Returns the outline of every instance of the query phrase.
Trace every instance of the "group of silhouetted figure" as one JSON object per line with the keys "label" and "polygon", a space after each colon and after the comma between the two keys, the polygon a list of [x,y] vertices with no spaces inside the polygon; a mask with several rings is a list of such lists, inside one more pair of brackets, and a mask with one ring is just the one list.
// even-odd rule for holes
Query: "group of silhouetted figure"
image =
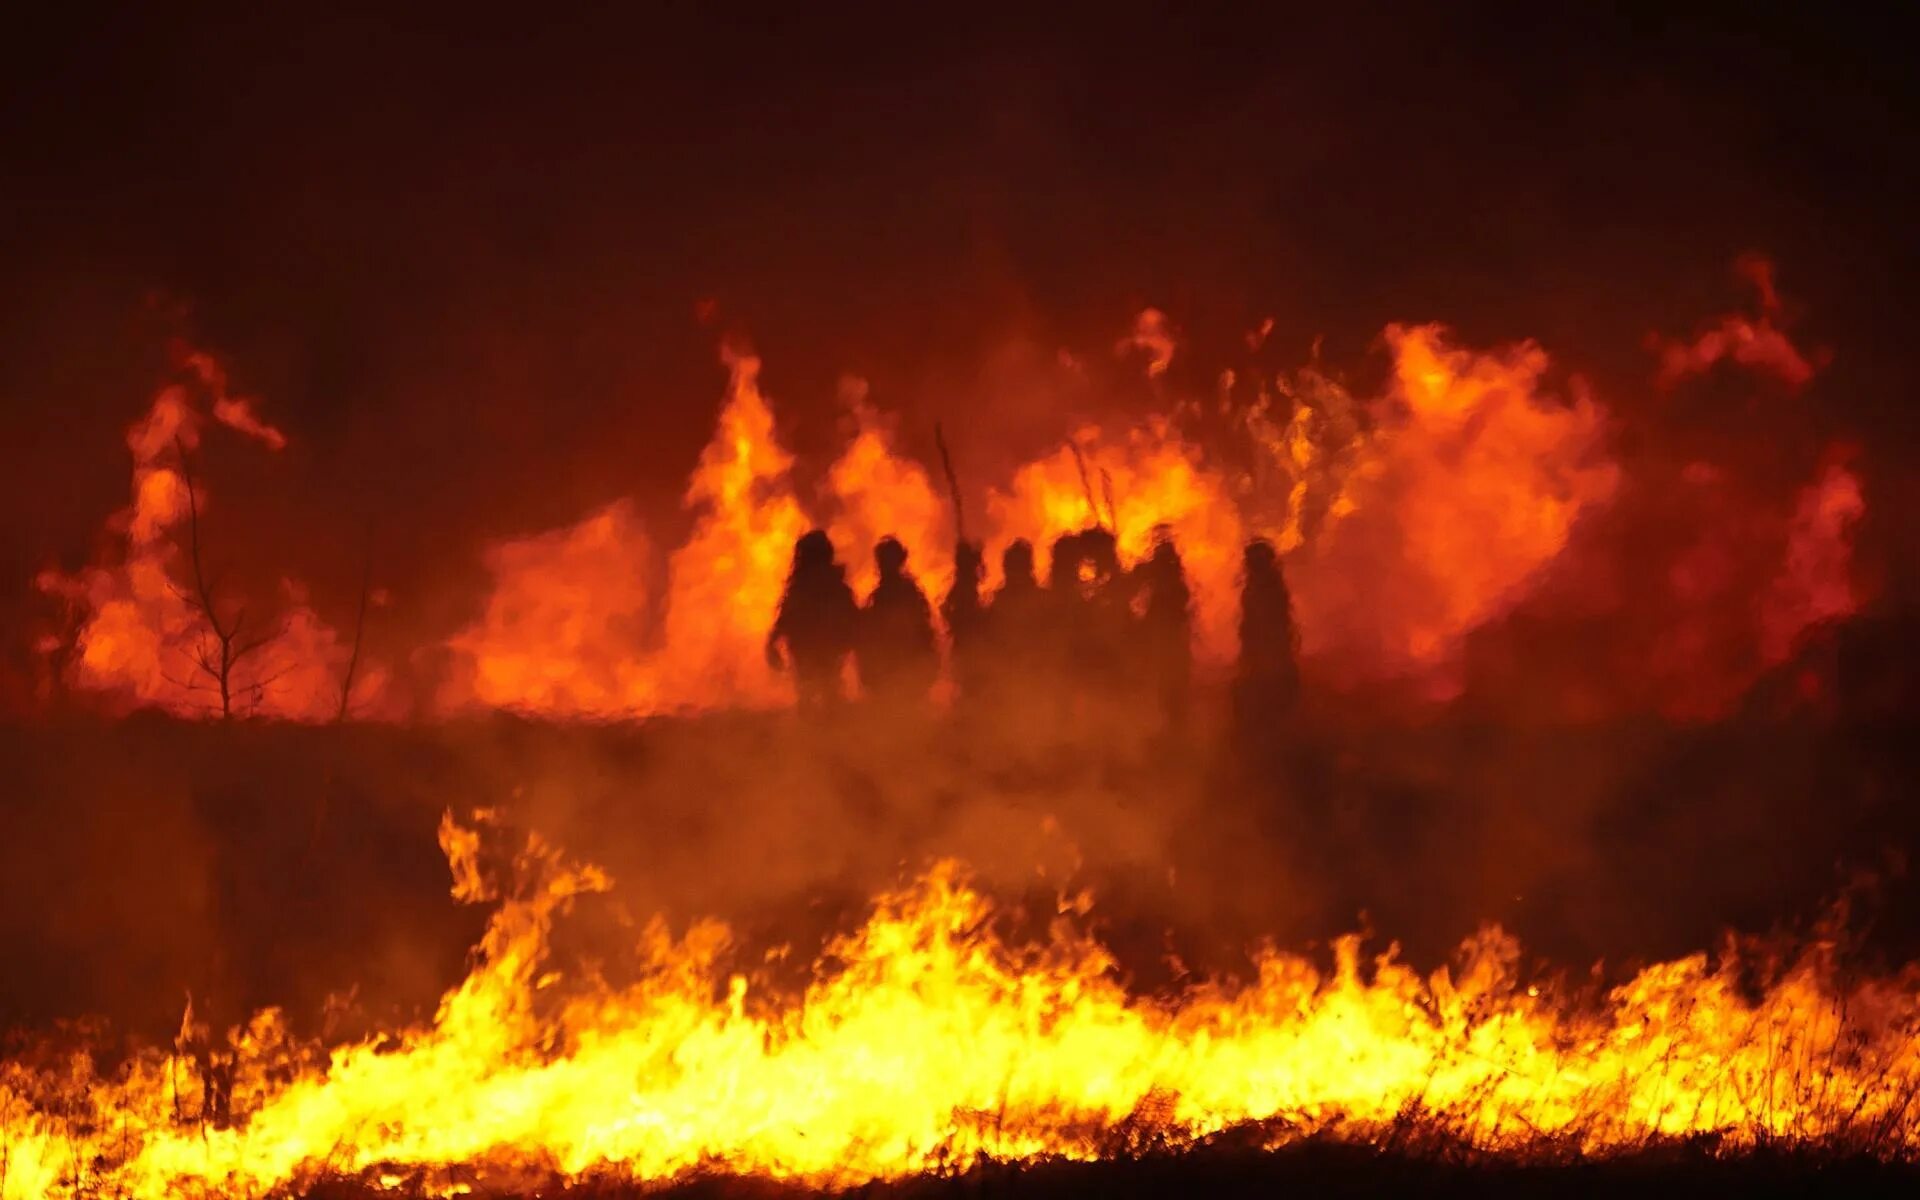
{"label": "group of silhouetted figure", "polygon": [[[1168,528],[1157,528],[1149,555],[1131,568],[1122,565],[1113,532],[1098,525],[1055,540],[1044,586],[1037,575],[1034,547],[1024,539],[1013,541],[1002,554],[1002,583],[990,595],[983,592],[985,563],[979,545],[964,541],[956,547],[954,583],[938,607],[949,641],[949,675],[956,708],[1030,711],[1035,700],[1063,707],[1118,702],[1152,705],[1170,731],[1184,728],[1188,721],[1193,672],[1191,595],[1182,561]],[[767,648],[769,662],[790,671],[802,710],[825,711],[845,699],[851,682],[871,702],[890,707],[913,707],[925,702],[941,673],[934,607],[907,565],[908,551],[895,537],[885,537],[874,547],[878,581],[864,603],[856,599],[826,531],[816,529],[800,537]],[[1274,547],[1257,539],[1245,548],[1241,586],[1240,651],[1234,686],[1235,714],[1284,714],[1298,700],[1297,643],[1289,594]]]}

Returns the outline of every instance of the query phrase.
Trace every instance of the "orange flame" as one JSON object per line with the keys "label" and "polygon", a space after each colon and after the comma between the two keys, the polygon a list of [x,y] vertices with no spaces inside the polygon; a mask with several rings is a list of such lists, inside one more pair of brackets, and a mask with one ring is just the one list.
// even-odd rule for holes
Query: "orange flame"
{"label": "orange flame", "polygon": [[460,667],[441,694],[442,705],[458,708],[469,704],[534,710],[569,716],[610,716],[651,709],[656,700],[655,679],[644,647],[649,598],[646,587],[650,547],[630,500],[608,505],[571,528],[492,545],[485,556],[495,582],[483,615],[448,642]]}
{"label": "orange flame", "polygon": [[871,551],[880,538],[892,534],[911,550],[909,568],[936,603],[952,582],[952,522],[946,497],[934,488],[926,468],[898,452],[893,428],[866,402],[864,385],[849,387],[847,399],[855,434],[828,471],[824,489],[835,514],[827,529],[849,566],[849,581],[858,597],[870,592],[878,578]]}
{"label": "orange flame", "polygon": [[1195,652],[1201,662],[1215,667],[1230,663],[1237,652],[1237,576],[1245,530],[1223,474],[1207,466],[1200,450],[1180,437],[1168,421],[1156,419],[1112,437],[1096,425],[1077,430],[1072,445],[1017,469],[1007,489],[990,491],[986,508],[994,532],[989,541],[989,559],[1016,537],[1033,543],[1040,568],[1045,573],[1055,538],[1099,523],[1113,530],[1123,559],[1137,561],[1150,551],[1156,525],[1171,526],[1195,593]]}
{"label": "orange flame", "polygon": [[1544,391],[1547,354],[1529,342],[1487,354],[1454,349],[1440,326],[1389,327],[1385,336],[1396,361],[1392,389],[1378,407],[1374,428],[1348,449],[1337,496],[1327,505],[1326,527],[1299,567],[1295,591],[1306,648],[1376,672],[1427,677],[1443,693],[1455,684],[1449,674],[1466,633],[1509,610],[1562,551],[1578,518],[1610,501],[1620,472],[1604,452],[1605,413],[1584,394],[1565,404]]}
{"label": "orange flame", "polygon": [[[214,420],[277,452],[287,444],[283,433],[257,416],[250,399],[230,394],[224,369],[207,353],[176,343],[173,364],[187,378],[161,388],[146,415],[127,431],[133,462],[131,503],[108,523],[120,549],[117,558],[72,574],[47,569],[35,580],[42,591],[63,599],[79,618],[66,675],[71,686],[131,705],[155,705],[188,716],[220,712],[213,624],[206,610],[210,601],[223,622],[239,622],[237,605],[200,588],[183,541],[190,536],[185,527],[208,503],[206,487],[184,476],[183,456],[199,449],[205,418],[196,401],[207,397]],[[323,720],[339,713],[344,665],[352,649],[308,605],[303,584],[283,578],[276,627],[241,629],[241,645],[259,643],[232,668],[230,679],[235,713],[295,720]],[[386,685],[386,669],[366,663],[355,678],[355,703],[378,707]]]}
{"label": "orange flame", "polygon": [[[1160,1000],[1134,997],[1117,978],[1113,956],[1064,915],[1038,945],[1007,941],[994,932],[995,906],[950,863],[877,902],[863,929],[830,942],[802,996],[775,995],[727,969],[733,935],[717,922],[696,923],[678,940],[656,921],[640,941],[640,980],[627,988],[555,972],[547,953],[548,933],[574,897],[609,886],[598,870],[568,867],[536,839],[521,862],[527,880],[491,919],[471,974],[444,997],[432,1025],[323,1053],[295,1043],[274,1011],[232,1032],[231,1122],[208,1121],[196,1064],[186,1052],[140,1056],[115,1076],[97,1076],[83,1057],[63,1075],[7,1063],[0,1077],[5,1199],[103,1194],[255,1194],[356,1175],[443,1195],[494,1179],[527,1191],[545,1180],[662,1182],[713,1170],[839,1187],[996,1160],[1099,1157],[1128,1125],[1177,1146],[1244,1122],[1267,1122],[1270,1146],[1324,1131],[1365,1143],[1407,1120],[1490,1153],[1521,1157],[1562,1147],[1602,1156],[1665,1138],[1710,1135],[1726,1151],[1781,1140],[1907,1159],[1919,1156],[1920,972],[1843,983],[1823,945],[1786,961],[1734,951],[1658,964],[1593,1000],[1519,976],[1520,946],[1493,928],[1463,944],[1456,965],[1423,977],[1388,954],[1368,963],[1355,937],[1336,942],[1333,967],[1266,949],[1247,983],[1206,982]],[[463,897],[498,894],[477,872],[473,834],[447,822],[442,831]]]}

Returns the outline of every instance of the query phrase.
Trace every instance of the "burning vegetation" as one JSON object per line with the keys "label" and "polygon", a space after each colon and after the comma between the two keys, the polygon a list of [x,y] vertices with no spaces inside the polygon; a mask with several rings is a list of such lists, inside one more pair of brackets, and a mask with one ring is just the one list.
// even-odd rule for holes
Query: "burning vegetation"
{"label": "burning vegetation", "polygon": [[632,982],[552,972],[547,945],[557,915],[609,880],[531,839],[506,882],[485,874],[480,829],[446,821],[440,832],[461,900],[499,900],[469,976],[443,998],[430,1025],[329,1051],[294,1040],[275,1011],[215,1038],[188,1013],[175,1051],[145,1053],[103,1078],[82,1057],[46,1070],[11,1064],[1,1084],[8,1195],[263,1193],[345,1176],[396,1189],[459,1193],[533,1186],[550,1179],[658,1182],[716,1170],[835,1187],[996,1162],[1096,1158],[1154,1145],[1178,1147],[1242,1126],[1271,1148],[1330,1131],[1361,1142],[1392,1141],[1407,1129],[1487,1155],[1593,1156],[1704,1134],[1729,1151],[1782,1142],[1902,1159],[1920,1149],[1913,1102],[1920,1089],[1920,975],[1842,981],[1827,940],[1785,957],[1742,947],[1653,966],[1603,994],[1525,977],[1515,942],[1491,927],[1461,947],[1453,965],[1425,976],[1343,938],[1328,965],[1263,949],[1247,982],[1196,984],[1171,997],[1134,996],[1114,976],[1114,957],[1080,927],[1084,902],[1065,898],[1038,938],[1009,939],[1003,915],[950,863],[877,900],[862,927],[832,939],[798,995],[764,988],[725,924],[699,921],[677,936],[656,922],[640,937]]}
{"label": "burning vegetation", "polygon": [[[514,719],[569,727],[650,719],[669,778],[705,807],[734,775],[770,812],[812,790],[861,792],[864,818],[813,836],[872,843],[894,880],[807,937],[634,911],[616,902],[615,867],[574,838],[527,831],[489,809],[438,826],[456,900],[492,907],[467,971],[426,1018],[348,1037],[316,1036],[276,1007],[235,1019],[190,1005],[171,1049],[55,1037],[0,1064],[0,1197],[287,1194],[335,1182],[432,1195],[672,1182],[714,1172],[835,1188],[1006,1163],[1092,1160],[1241,1139],[1268,1150],[1316,1138],[1539,1162],[1608,1157],[1691,1138],[1732,1154],[1781,1145],[1902,1162],[1920,1158],[1920,967],[1855,962],[1844,923],[1579,979],[1527,963],[1518,939],[1489,923],[1431,971],[1348,934],[1315,955],[1255,943],[1234,971],[1142,970],[1140,948],[1102,922],[1102,896],[1027,874],[1025,902],[968,862],[884,837],[900,814],[860,770],[875,761],[941,795],[926,804],[986,855],[1025,852],[1010,813],[1051,836],[1072,804],[1150,875],[1182,795],[1331,794],[1343,768],[1323,743],[1337,713],[1370,708],[1417,726],[1473,704],[1522,723],[1576,725],[1648,712],[1696,726],[1727,717],[1788,668],[1787,709],[1822,718],[1836,682],[1813,648],[1869,601],[1854,543],[1870,512],[1858,449],[1836,440],[1785,484],[1736,457],[1638,449],[1634,417],[1531,342],[1478,348],[1440,324],[1387,326],[1373,368],[1206,366],[1212,390],[1180,388],[1181,330],[1151,309],[1110,350],[1155,404],[1063,413],[1057,443],[1002,463],[912,453],[914,429],[854,379],[842,386],[843,438],[822,464],[788,451],[755,354],[729,340],[719,415],[673,515],[613,495],[573,522],[473,547],[485,584],[452,627],[418,630],[382,584],[370,538],[357,604],[330,623],[294,575],[224,561],[215,455],[279,455],[290,442],[265,402],[236,395],[216,357],[188,347],[129,435],[131,494],[87,566],[37,576],[51,616],[37,640],[44,707],[117,717],[145,708],[231,732],[326,723],[381,729]],[[1825,359],[1792,341],[1768,264],[1741,262],[1756,304],[1685,337],[1651,336],[1648,393],[1666,403],[1727,372],[1770,404],[1812,388]],[[1533,659],[1544,642],[1596,646],[1604,671]],[[583,917],[621,930],[568,942]]]}
{"label": "burning vegetation", "polygon": [[[1169,400],[1160,411],[1070,424],[1058,449],[1010,467],[970,498],[946,458],[951,488],[940,488],[856,380],[846,384],[849,438],[809,492],[781,443],[756,356],[732,344],[722,353],[729,380],[713,435],[684,490],[688,533],[668,546],[630,499],[614,499],[572,524],[479,548],[492,587],[466,626],[378,656],[360,654],[367,593],[344,634],[308,607],[299,578],[229,593],[218,549],[200,528],[221,499],[194,475],[208,421],[242,439],[221,452],[279,452],[287,438],[236,396],[210,354],[180,349],[179,373],[130,432],[133,501],[110,521],[102,560],[77,572],[44,571],[38,585],[67,612],[40,640],[50,688],[111,708],[316,721],[354,714],[437,717],[488,708],[559,717],[619,718],[785,705],[794,693],[762,654],[800,535],[824,528],[859,598],[877,583],[874,546],[892,537],[906,549],[917,585],[937,607],[953,593],[956,537],[969,502],[984,521],[964,543],[990,606],[1009,546],[1029,546],[1038,579],[1054,579],[1059,550],[1098,552],[1066,572],[1106,573],[1115,587],[1161,543],[1173,548],[1191,598],[1191,656],[1201,679],[1226,679],[1235,665],[1245,547],[1263,541],[1278,553],[1294,605],[1304,674],[1325,689],[1444,701],[1460,694],[1474,641],[1513,616],[1581,617],[1567,591],[1613,592],[1615,607],[1650,610],[1618,657],[1640,664],[1612,705],[1706,719],[1726,712],[1764,670],[1788,660],[1806,632],[1857,610],[1851,541],[1866,504],[1846,446],[1835,444],[1793,494],[1710,459],[1648,464],[1637,478],[1617,459],[1609,407],[1532,343],[1470,350],[1440,325],[1389,326],[1381,337],[1388,372],[1376,395],[1358,395],[1321,365],[1247,377],[1225,370],[1216,396]],[[1722,317],[1691,341],[1654,339],[1656,387],[1670,389],[1723,363],[1803,389],[1816,369],[1776,324],[1779,301],[1765,262],[1741,261],[1759,296],[1759,315]],[[1118,349],[1160,384],[1178,345],[1164,315],[1151,314]],[[1672,548],[1663,562],[1621,545],[1616,521],[1643,519],[1634,501],[1657,494]]]}

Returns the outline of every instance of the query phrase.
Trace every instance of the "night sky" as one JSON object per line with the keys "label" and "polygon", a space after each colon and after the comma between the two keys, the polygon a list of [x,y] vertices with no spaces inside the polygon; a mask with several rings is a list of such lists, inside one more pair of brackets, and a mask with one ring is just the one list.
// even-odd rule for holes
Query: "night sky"
{"label": "night sky", "polygon": [[1142,303],[1162,306],[1187,333],[1194,370],[1266,316],[1297,362],[1320,334],[1331,360],[1361,365],[1386,321],[1444,319],[1475,344],[1533,336],[1620,406],[1646,387],[1648,330],[1682,333],[1744,299],[1728,264],[1749,249],[1773,255],[1805,340],[1834,349],[1834,368],[1808,397],[1820,428],[1867,442],[1877,513],[1887,514],[1913,444],[1920,183],[1908,42],[1859,14],[1673,16],[1656,4],[1570,18],[1552,6],[1415,14],[1339,4],[1319,13],[1166,17],[1111,4],[1070,18],[930,27],[909,14],[697,17],[695,5],[662,12],[292,18],[276,10],[222,22],[150,8],[114,16],[13,15],[0,57],[0,496],[0,611],[15,611],[39,566],[78,563],[126,488],[121,429],[146,406],[170,331],[217,351],[295,443],[257,499],[261,525],[313,548],[315,579],[354,577],[337,533],[376,513],[389,549],[386,578],[421,595],[467,578],[484,537],[551,526],[626,492],[667,513],[707,432],[724,379],[695,306],[708,299],[763,352],[787,439],[805,454],[829,451],[839,376],[863,374],[880,406],[910,415],[910,447],[943,414],[969,462],[1033,414],[993,419],[995,362],[1110,345]]}

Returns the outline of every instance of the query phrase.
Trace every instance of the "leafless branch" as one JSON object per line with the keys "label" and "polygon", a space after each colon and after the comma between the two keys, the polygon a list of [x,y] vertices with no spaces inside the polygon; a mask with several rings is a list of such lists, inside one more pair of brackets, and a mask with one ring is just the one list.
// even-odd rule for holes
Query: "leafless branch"
{"label": "leafless branch", "polygon": [[361,653],[366,618],[371,591],[373,526],[369,517],[363,544],[363,567],[351,651],[343,676],[336,722],[344,722],[349,714],[353,684]]}
{"label": "leafless branch", "polygon": [[[248,623],[246,606],[238,607],[229,619],[222,616],[216,598],[218,578],[209,576],[204,559],[198,509],[198,495],[189,454],[183,441],[176,437],[175,447],[188,500],[188,556],[193,586],[191,594],[180,593],[185,601],[197,610],[211,637],[202,637],[188,655],[218,692],[222,719],[232,717],[235,682],[234,673],[238,664],[284,634],[284,627],[245,640],[241,637]],[[250,688],[256,708],[264,690],[257,681]]]}

